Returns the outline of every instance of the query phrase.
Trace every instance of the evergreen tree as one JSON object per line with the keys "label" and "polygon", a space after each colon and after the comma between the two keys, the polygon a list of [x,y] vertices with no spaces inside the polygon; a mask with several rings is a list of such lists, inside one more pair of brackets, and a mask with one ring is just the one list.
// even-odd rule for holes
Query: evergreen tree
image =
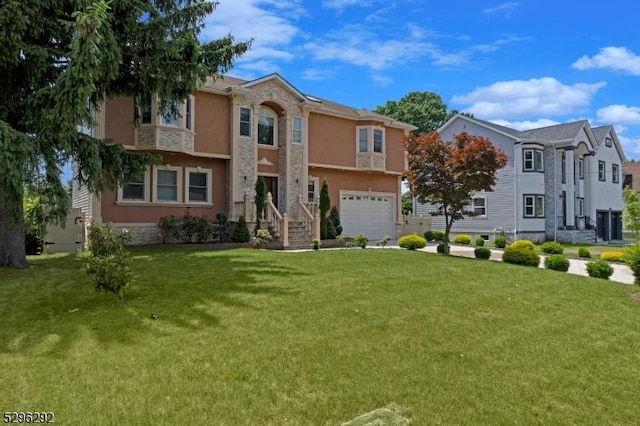
{"label": "evergreen tree", "polygon": [[342,228],[338,210],[336,206],[334,205],[331,209],[330,211],[329,218],[332,223],[333,223],[336,233],[336,237],[341,235],[342,233],[343,228]]}
{"label": "evergreen tree", "polygon": [[261,220],[263,213],[265,205],[266,199],[266,185],[263,177],[259,176],[256,182],[255,187],[256,196],[255,194],[256,219],[256,223],[254,233],[256,235],[261,226]]}
{"label": "evergreen tree", "polygon": [[127,151],[122,145],[88,135],[81,130],[92,126],[94,113],[105,98],[120,96],[132,97],[138,107],[151,95],[157,95],[162,109],[168,107],[175,110],[175,102],[185,99],[208,77],[216,77],[230,68],[234,60],[248,49],[250,43],[235,43],[231,36],[201,44],[198,39],[205,18],[213,12],[217,2],[202,0],[96,0],[84,2],[65,0],[7,0],[0,7],[0,161],[0,266],[27,267],[24,245],[23,186],[28,183],[43,188],[41,195],[51,209],[49,213],[58,221],[66,215],[70,199],[60,177],[62,166],[72,159],[77,169],[77,179],[92,192],[114,189],[123,182],[124,171],[135,173],[160,160],[158,156]]}
{"label": "evergreen tree", "polygon": [[250,236],[246,220],[244,216],[240,216],[239,220],[234,229],[232,237],[232,241],[236,243],[244,243],[250,241]]}
{"label": "evergreen tree", "polygon": [[319,205],[321,224],[321,239],[327,239],[327,213],[330,208],[330,198],[329,193],[328,182],[324,178],[320,194]]}

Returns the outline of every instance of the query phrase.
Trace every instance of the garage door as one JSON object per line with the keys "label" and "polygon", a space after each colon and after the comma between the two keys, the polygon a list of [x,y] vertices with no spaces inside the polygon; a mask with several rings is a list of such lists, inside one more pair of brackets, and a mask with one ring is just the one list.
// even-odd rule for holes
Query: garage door
{"label": "garage door", "polygon": [[347,235],[352,237],[359,234],[364,234],[371,240],[380,239],[386,235],[394,236],[394,195],[369,195],[342,193],[341,197],[340,214],[343,227],[343,235]]}

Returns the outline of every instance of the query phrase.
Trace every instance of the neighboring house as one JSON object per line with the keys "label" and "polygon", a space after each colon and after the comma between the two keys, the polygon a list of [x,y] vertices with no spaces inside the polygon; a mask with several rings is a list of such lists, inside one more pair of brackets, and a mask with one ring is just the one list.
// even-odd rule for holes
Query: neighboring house
{"label": "neighboring house", "polygon": [[[439,131],[443,140],[452,140],[452,136],[463,131],[488,138],[510,157],[507,166],[499,170],[494,191],[474,194],[470,208],[479,215],[453,223],[452,234],[464,233],[491,239],[498,233],[504,233],[512,239],[528,239],[536,241],[553,240],[568,242],[593,242],[597,238],[604,241],[622,239],[622,187],[621,168],[625,158],[613,126],[592,128],[586,120],[524,131],[520,131],[478,119],[457,115],[445,124]],[[415,214],[424,214],[434,211],[434,206],[416,203]],[[444,216],[433,216],[431,229],[444,229]]]}
{"label": "neighboring house", "polygon": [[74,186],[74,207],[81,207],[92,221],[113,223],[115,228],[131,228],[135,243],[152,243],[161,241],[157,225],[159,218],[166,215],[180,216],[188,212],[194,216],[206,215],[213,219],[218,212],[226,212],[233,222],[243,215],[250,222],[255,221],[254,190],[258,176],[263,176],[272,201],[266,208],[265,222],[286,247],[290,229],[303,227],[307,240],[318,235],[317,203],[323,178],[329,182],[331,203],[339,208],[345,235],[365,234],[371,239],[387,235],[395,236],[401,224],[401,180],[405,164],[403,137],[415,127],[364,109],[356,109],[304,94],[276,73],[251,81],[228,77],[207,82],[179,106],[180,116],[158,110],[158,100],[151,97],[140,113],[139,127],[133,126],[134,106],[131,98],[108,99],[99,110],[95,134],[123,144],[128,150],[158,153],[163,157],[163,165],[149,167],[145,173],[131,178],[130,183],[115,191],[93,196]]}
{"label": "neighboring house", "polygon": [[640,191],[640,162],[632,161],[628,161],[623,164],[623,187],[628,187],[635,191]]}

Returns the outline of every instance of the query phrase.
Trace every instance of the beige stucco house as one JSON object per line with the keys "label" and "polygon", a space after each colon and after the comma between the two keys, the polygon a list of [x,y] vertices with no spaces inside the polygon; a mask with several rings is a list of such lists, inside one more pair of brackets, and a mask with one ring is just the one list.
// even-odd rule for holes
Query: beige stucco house
{"label": "beige stucco house", "polygon": [[160,217],[171,214],[178,216],[188,211],[194,216],[206,215],[211,218],[223,210],[233,222],[243,215],[250,222],[256,219],[252,203],[256,178],[263,176],[271,195],[265,219],[281,242],[288,246],[288,229],[305,229],[309,240],[317,235],[317,202],[323,178],[329,182],[331,203],[339,208],[345,235],[366,234],[371,240],[386,235],[395,236],[400,227],[401,179],[405,165],[403,138],[414,127],[364,109],[356,109],[304,94],[276,73],[251,81],[229,77],[208,81],[179,106],[180,115],[159,111],[157,99],[151,98],[140,112],[140,124],[133,126],[134,104],[131,98],[108,99],[99,109],[95,135],[113,140],[129,149],[157,153],[163,157],[163,165],[149,167],[146,172],[116,191],[93,195],[78,187],[74,188],[74,207],[81,207],[90,220],[114,223],[114,228],[132,228],[135,243],[153,243],[161,241],[157,225]]}

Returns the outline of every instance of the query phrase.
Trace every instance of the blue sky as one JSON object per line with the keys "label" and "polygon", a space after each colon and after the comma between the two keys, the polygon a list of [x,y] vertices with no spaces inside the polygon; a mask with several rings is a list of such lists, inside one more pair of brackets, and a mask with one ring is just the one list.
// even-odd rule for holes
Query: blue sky
{"label": "blue sky", "polygon": [[629,0],[613,0],[603,3],[536,0],[520,1],[463,1],[295,0],[220,0],[217,10],[208,18],[202,35],[203,41],[231,33],[239,40],[254,39],[252,49],[239,60],[228,75],[251,80],[277,71],[299,90],[358,108],[372,109],[388,100],[398,100],[410,91],[431,91],[439,94],[450,108],[472,112],[476,117],[519,129],[538,127],[587,118],[593,126],[614,124],[628,159],[640,157],[640,42],[637,29],[640,18],[640,9]]}

